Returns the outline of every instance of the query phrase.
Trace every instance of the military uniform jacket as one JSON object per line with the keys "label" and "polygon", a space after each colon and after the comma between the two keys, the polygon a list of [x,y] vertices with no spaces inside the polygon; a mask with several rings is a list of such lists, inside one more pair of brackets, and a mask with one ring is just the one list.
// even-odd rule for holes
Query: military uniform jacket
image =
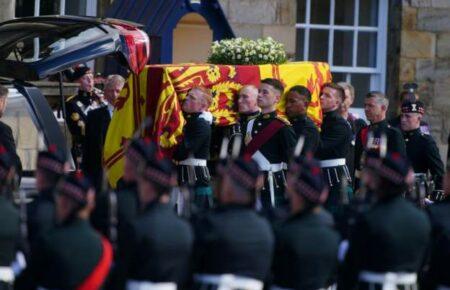
{"label": "military uniform jacket", "polygon": [[[367,150],[375,150],[379,151],[380,141],[382,134],[386,134],[387,140],[387,152],[397,152],[406,157],[406,148],[404,139],[402,134],[400,130],[389,125],[387,121],[383,119],[383,121],[370,125],[364,128],[359,131],[356,138],[355,151],[355,177],[358,178],[362,169],[361,159],[364,151]],[[373,140],[371,144],[368,144],[369,140],[368,141],[369,132],[372,132],[373,136]],[[358,188],[359,186],[359,182],[356,182],[355,187]]]}
{"label": "military uniform jacket", "polygon": [[254,210],[248,207],[237,205],[220,206],[221,207],[194,220],[195,236],[195,267],[194,271],[197,273],[210,274],[233,274],[252,278],[264,281],[268,278],[272,259],[274,240],[273,234],[269,223],[264,219],[256,214]]}
{"label": "military uniform jacket", "polygon": [[16,253],[19,247],[20,239],[20,220],[19,213],[10,201],[5,198],[4,196],[0,196],[0,266],[4,266],[9,267],[14,259],[15,259]]}
{"label": "military uniform jacket", "polygon": [[448,197],[442,202],[431,205],[428,209],[428,213],[430,218],[432,229],[432,242],[430,247],[431,251],[429,266],[429,270],[426,276],[425,283],[421,289],[434,289],[440,285],[450,287],[450,263],[449,265],[450,257],[450,198]]}
{"label": "military uniform jacket", "polygon": [[404,139],[406,144],[406,148],[407,156],[411,163],[415,173],[426,173],[430,172],[435,183],[435,188],[441,190],[442,188],[442,180],[444,173],[444,165],[441,159],[440,154],[435,141],[432,136],[422,133],[419,129],[407,132],[403,132]]}
{"label": "military uniform jacket", "polygon": [[126,243],[125,248],[121,250],[123,254],[119,265],[124,271],[128,279],[140,281],[163,282],[173,282],[177,283],[179,289],[184,289],[184,284],[188,278],[190,261],[191,257],[194,237],[190,225],[185,221],[179,218],[174,212],[173,207],[168,204],[162,204],[157,202],[153,202],[146,207],[144,211],[132,224],[126,236]]}
{"label": "military uniform jacket", "polygon": [[378,202],[371,208],[357,218],[355,225],[350,234],[349,244],[338,289],[352,290],[356,287],[360,270],[380,273],[389,272],[396,272],[417,273],[421,267],[424,261],[429,243],[431,231],[430,223],[424,212],[417,208],[410,202],[399,196],[388,196]]}
{"label": "military uniform jacket", "polygon": [[299,116],[289,119],[296,134],[297,140],[302,134],[305,138],[304,146],[302,152],[310,152],[315,153],[319,144],[320,140],[320,134],[317,127],[314,123],[308,116],[304,115],[305,116]]}
{"label": "military uniform jacket", "polygon": [[[211,132],[211,125],[208,121],[201,117],[201,113],[192,113],[190,114],[185,114],[186,122],[183,128],[183,139],[175,150],[173,157],[176,161],[182,161],[189,158],[208,160],[210,152]],[[196,179],[195,185],[200,186],[208,186],[210,179],[209,172],[206,167],[194,166]],[[184,184],[188,183],[188,168],[184,165],[178,166],[179,176],[178,175],[179,184]]]}
{"label": "military uniform jacket", "polygon": [[38,245],[34,248],[31,254],[31,262],[16,282],[16,289],[35,289],[38,285],[50,289],[60,289],[62,290],[75,289],[90,275],[98,263],[102,255],[102,245],[100,235],[92,229],[87,220],[75,218],[56,227],[38,241]]}
{"label": "military uniform jacket", "polygon": [[346,120],[340,116],[336,110],[324,114],[323,122],[321,126],[320,139],[319,147],[316,152],[316,158],[321,160],[325,160],[345,158],[348,153],[352,137],[351,129]]}
{"label": "military uniform jacket", "polygon": [[12,132],[12,130],[8,125],[1,121],[0,122],[0,144],[4,146],[7,152],[11,154],[16,166],[16,173],[20,178],[22,175],[22,166],[20,158],[17,153],[16,148],[16,146]]}
{"label": "military uniform jacket", "polygon": [[333,228],[328,216],[318,212],[307,211],[296,214],[279,226],[275,228],[276,244],[273,267],[274,284],[280,287],[293,289],[312,290],[324,288],[329,284],[336,273],[338,263],[337,259],[337,255],[339,243],[339,235]]}
{"label": "military uniform jacket", "polygon": [[347,120],[347,121],[351,127],[352,131],[352,139],[350,149],[348,155],[347,153],[346,162],[347,165],[352,178],[352,180],[354,180],[355,158],[355,151],[356,137],[358,132],[363,128],[367,126],[366,122],[362,119],[356,117],[350,113],[349,114]]}
{"label": "military uniform jacket", "polygon": [[250,113],[240,113],[239,118],[239,122],[240,130],[243,135],[245,135],[246,130],[248,122],[251,120],[256,118],[261,114],[260,111],[256,111],[258,112]]}
{"label": "military uniform jacket", "polygon": [[251,132],[251,136],[247,133],[248,127],[248,123],[245,133],[245,141],[246,145],[260,132],[273,121],[276,119],[286,124],[277,132],[264,144],[258,149],[270,163],[274,164],[283,162],[287,163],[290,159],[297,140],[294,131],[289,123],[283,119],[277,116],[275,111],[270,113],[260,114],[255,120]]}
{"label": "military uniform jacket", "polygon": [[27,218],[28,232],[30,244],[34,244],[39,238],[43,234],[47,233],[54,227],[56,222],[55,217],[55,204],[53,196],[53,189],[49,189],[38,193],[38,197],[30,203],[27,207]]}
{"label": "military uniform jacket", "polygon": [[95,108],[97,108],[99,103],[99,95],[95,92],[89,93],[79,90],[78,94],[70,97],[66,101],[66,122],[70,132],[72,136],[73,143],[82,145],[84,139],[88,112]]}

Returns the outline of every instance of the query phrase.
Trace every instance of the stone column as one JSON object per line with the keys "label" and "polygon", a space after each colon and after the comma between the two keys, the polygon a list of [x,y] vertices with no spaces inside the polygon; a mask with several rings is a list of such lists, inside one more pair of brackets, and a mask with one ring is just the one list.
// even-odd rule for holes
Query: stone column
{"label": "stone column", "polygon": [[449,51],[450,45],[450,0],[403,0],[403,6],[400,60],[400,86],[405,82],[417,82],[419,86],[418,92],[421,99],[426,105],[426,119],[430,123],[432,132],[443,157],[446,155],[447,145],[447,137],[450,131],[450,121],[448,117],[450,113],[450,55]]}
{"label": "stone column", "polygon": [[1,22],[12,19],[15,17],[15,2],[17,1],[9,0],[0,0],[0,22]]}

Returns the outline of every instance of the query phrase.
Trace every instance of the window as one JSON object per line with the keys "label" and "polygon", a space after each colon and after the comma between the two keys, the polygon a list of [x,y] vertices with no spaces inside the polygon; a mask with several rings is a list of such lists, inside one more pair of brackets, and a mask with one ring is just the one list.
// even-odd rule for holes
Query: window
{"label": "window", "polygon": [[63,50],[68,51],[80,42],[84,43],[88,43],[102,37],[106,34],[102,29],[91,24],[75,23],[72,25],[57,23],[53,23],[49,21],[44,23],[35,23],[27,24],[21,23],[17,24],[13,23],[4,25],[0,29],[1,32],[9,36],[0,40],[0,59],[5,59],[22,62],[36,62],[45,58],[49,58]]}
{"label": "window", "polygon": [[79,0],[75,1],[71,0],[16,0],[16,17],[32,16],[47,15],[52,15],[56,14],[65,15],[94,16],[97,16],[97,0]]}
{"label": "window", "polygon": [[334,82],[345,81],[350,83],[355,87],[356,95],[354,107],[363,107],[364,95],[371,90],[385,91],[387,26],[388,0],[298,0],[297,15],[297,41],[296,56],[297,60],[324,61],[330,64]]}

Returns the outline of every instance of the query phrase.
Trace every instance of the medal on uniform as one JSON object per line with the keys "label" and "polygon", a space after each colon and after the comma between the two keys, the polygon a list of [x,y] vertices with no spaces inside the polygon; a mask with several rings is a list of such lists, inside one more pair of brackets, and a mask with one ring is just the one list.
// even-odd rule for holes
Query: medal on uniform
{"label": "medal on uniform", "polygon": [[77,121],[80,119],[80,115],[77,113],[75,112],[71,114],[71,119],[76,122]]}

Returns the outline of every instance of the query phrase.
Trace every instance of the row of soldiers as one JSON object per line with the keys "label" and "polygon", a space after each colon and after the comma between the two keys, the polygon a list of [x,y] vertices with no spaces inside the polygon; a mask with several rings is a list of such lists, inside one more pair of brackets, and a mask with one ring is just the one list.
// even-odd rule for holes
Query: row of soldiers
{"label": "row of soldiers", "polygon": [[[162,156],[157,145],[148,139],[134,139],[127,147],[125,162],[128,169],[117,191],[95,196],[95,190],[86,178],[78,173],[68,175],[66,161],[53,146],[39,154],[37,166],[37,184],[40,196],[27,206],[29,250],[26,254],[27,267],[15,278],[19,270],[11,266],[17,249],[20,245],[20,215],[6,195],[14,175],[14,163],[9,153],[0,147],[1,205],[1,287],[20,289],[150,289],[245,289],[322,289],[337,283],[338,289],[412,289],[420,282],[422,289],[447,289],[450,284],[448,273],[449,245],[449,198],[427,208],[427,214],[402,196],[413,180],[413,172],[407,159],[397,152],[388,152],[382,156],[377,152],[367,151],[362,177],[367,190],[365,198],[375,200],[367,203],[356,198],[354,205],[346,208],[354,212],[348,220],[350,230],[347,236],[341,235],[335,228],[333,217],[324,207],[330,192],[319,161],[310,154],[297,154],[289,161],[289,169],[286,173],[286,191],[289,207],[286,217],[261,216],[254,208],[264,184],[264,175],[250,155],[232,156],[223,155],[217,169],[216,208],[194,214],[187,220],[177,215],[174,208],[176,204],[171,196],[176,184],[176,170],[172,161]],[[112,227],[103,235],[94,229],[89,221],[94,207],[102,207],[105,199]],[[450,192],[450,170],[446,177],[446,197]]]}
{"label": "row of soldiers", "polygon": [[[241,90],[238,103],[240,110],[251,103],[250,93],[257,91],[255,111],[242,114],[241,123],[233,131],[245,135],[233,134],[231,144],[244,144],[226,148],[217,169],[214,193],[210,185],[211,178],[207,164],[213,117],[207,110],[212,101],[210,91],[201,87],[192,88],[182,105],[186,120],[183,139],[174,154],[178,174],[174,174],[172,161],[162,157],[156,145],[149,140],[138,139],[131,142],[127,149],[124,175],[115,193],[95,193],[86,178],[78,174],[68,176],[64,174],[64,160],[52,147],[38,157],[37,183],[42,194],[28,208],[28,222],[30,249],[27,268],[15,282],[17,289],[32,289],[39,286],[49,289],[97,289],[101,283],[112,289],[153,289],[160,286],[184,289],[212,284],[231,283],[250,285],[272,284],[280,289],[321,289],[337,281],[341,289],[363,288],[373,284],[381,285],[385,283],[415,285],[428,248],[432,249],[430,266],[422,282],[428,287],[447,286],[444,257],[448,247],[448,226],[445,217],[449,210],[445,201],[430,208],[431,224],[425,214],[401,197],[411,182],[411,171],[404,154],[389,148],[390,135],[385,139],[383,133],[367,133],[367,139],[379,147],[365,148],[364,166],[360,166],[363,191],[351,206],[343,206],[341,197],[351,180],[345,161],[352,139],[350,127],[337,111],[342,101],[342,88],[334,84],[325,84],[321,96],[321,104],[325,115],[321,130],[316,136],[316,161],[312,156],[312,137],[297,138],[293,129],[300,126],[293,122],[294,127],[277,115],[275,107],[283,92],[283,85],[275,79],[265,79],[258,89],[248,86]],[[193,201],[198,208],[215,208],[191,216],[192,226],[176,216],[170,195],[176,184],[193,190],[187,194],[182,190],[175,190],[178,201],[188,195],[184,208]],[[295,95],[306,94],[304,88],[296,87],[288,93],[286,112],[294,122]],[[115,261],[113,268],[111,244],[91,229],[88,218],[113,244]],[[333,217],[321,205],[333,212],[340,234],[333,229]],[[256,206],[268,219],[263,218],[254,211]],[[417,103],[408,103],[409,110],[417,109]],[[337,255],[339,242],[344,240],[341,253]],[[304,115],[298,114],[296,118],[309,123]],[[431,230],[433,234],[432,242],[441,245],[430,247]],[[382,103],[374,97],[367,97],[377,104]],[[224,277],[219,274],[233,274],[238,276]],[[181,208],[184,202],[177,202],[179,213]],[[337,262],[339,255],[343,262],[340,267]],[[278,212],[273,208],[289,210]]]}
{"label": "row of soldiers", "polygon": [[[317,159],[321,160],[321,166],[331,192],[326,208],[333,212],[337,210],[342,200],[351,200],[353,194],[364,190],[361,181],[361,173],[364,166],[364,152],[369,150],[380,151],[382,136],[386,136],[388,151],[400,153],[409,159],[416,175],[421,177],[428,188],[428,194],[433,196],[431,183],[427,181],[427,175],[431,175],[434,189],[439,193],[442,189],[442,180],[444,168],[436,143],[428,132],[423,130],[424,105],[419,101],[416,94],[408,91],[402,94],[401,114],[388,123],[386,118],[389,102],[385,95],[379,92],[371,92],[366,95],[364,102],[365,113],[371,125],[366,125],[364,120],[356,118],[348,112],[349,100],[353,99],[349,84],[340,85],[332,83],[324,85],[320,97],[321,107],[324,115],[320,130],[307,115],[308,105],[311,101],[311,94],[306,87],[294,86],[286,94],[286,114],[289,121],[279,116],[276,107],[284,91],[282,83],[274,79],[264,79],[259,88],[251,85],[244,86],[240,92],[237,101],[240,118],[239,122],[232,127],[215,134],[216,128],[211,129],[212,118],[207,110],[212,96],[205,88],[193,88],[183,104],[183,109],[187,121],[184,130],[184,139],[176,150],[174,157],[180,164],[181,185],[189,182],[189,168],[193,167],[195,171],[190,178],[196,189],[203,190],[201,196],[208,195],[208,186],[209,176],[208,165],[209,151],[218,152],[218,142],[214,140],[218,134],[220,141],[224,134],[231,139],[238,137],[244,140],[243,151],[255,160],[265,175],[265,183],[259,200],[263,209],[285,206],[287,201],[284,188],[286,183],[285,172],[290,157],[299,138],[303,140],[302,154],[312,152]],[[187,108],[185,104],[190,102],[190,95],[197,95],[196,99],[204,100],[204,107]],[[208,147],[211,142],[213,149]]]}

